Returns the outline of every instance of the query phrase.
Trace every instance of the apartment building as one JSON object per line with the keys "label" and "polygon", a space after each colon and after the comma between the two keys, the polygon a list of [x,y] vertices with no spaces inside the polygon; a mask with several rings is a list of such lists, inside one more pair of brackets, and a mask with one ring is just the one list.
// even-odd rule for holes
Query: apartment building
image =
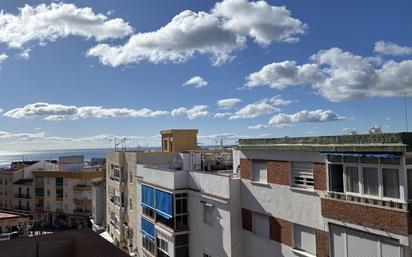
{"label": "apartment building", "polygon": [[352,256],[373,257],[404,257],[411,256],[412,222],[409,202],[412,197],[412,133],[390,133],[392,134],[332,136],[295,138],[239,139],[241,188],[242,236],[243,256],[289,256],[348,257]]}
{"label": "apartment building", "polygon": [[35,208],[34,214],[35,220],[58,226],[75,227],[75,228],[88,227],[90,221],[89,219],[92,214],[92,183],[105,179],[105,172],[104,168],[96,167],[85,167],[84,156],[65,156],[59,158],[58,167],[58,171],[42,170],[36,170],[32,172],[34,184],[34,202]]}
{"label": "apartment building", "polygon": [[137,165],[136,174],[138,183],[137,190],[140,194],[137,210],[140,222],[140,233],[137,234],[140,256],[182,257],[191,256],[195,257],[216,256],[241,256],[242,249],[241,238],[240,187],[240,180],[238,175],[232,172],[232,152],[220,148],[220,150],[208,150],[186,151],[178,153],[177,158],[167,165],[161,164]]}
{"label": "apartment building", "polygon": [[106,157],[106,167],[107,173],[106,177],[107,203],[107,231],[117,245],[124,250],[132,253],[136,253],[138,243],[136,235],[140,228],[137,211],[137,200],[140,196],[137,190],[137,182],[135,178],[137,164],[145,165],[162,163],[166,165],[179,156],[173,149],[181,149],[190,150],[197,149],[197,130],[166,130],[161,132],[161,137],[162,147],[160,151],[139,151],[129,152],[125,151],[113,152],[108,153]]}
{"label": "apartment building", "polygon": [[100,232],[105,231],[106,227],[106,182],[105,180],[101,180],[92,183],[92,215],[90,220],[92,224],[92,229],[96,232]]}

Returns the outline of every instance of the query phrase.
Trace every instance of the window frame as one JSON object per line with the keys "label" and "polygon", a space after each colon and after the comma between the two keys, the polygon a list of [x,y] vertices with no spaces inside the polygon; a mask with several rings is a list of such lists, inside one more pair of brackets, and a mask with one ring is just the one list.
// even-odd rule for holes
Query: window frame
{"label": "window frame", "polygon": [[[407,196],[403,193],[402,186],[402,170],[407,171],[407,166],[403,165],[402,156],[399,164],[393,164],[395,165],[387,164],[381,164],[381,158],[378,158],[378,164],[362,163],[362,158],[356,157],[359,161],[355,163],[344,162],[344,157],[339,161],[330,161],[329,158],[326,161],[326,167],[329,169],[329,165],[333,164],[342,165],[343,169],[343,193],[349,195],[360,197],[365,197],[373,199],[389,201],[396,201],[403,202],[407,200]],[[399,198],[386,197],[384,196],[383,179],[383,169],[394,169],[398,170],[399,196]],[[378,177],[378,195],[365,194],[363,171],[363,167],[375,168],[377,169]],[[358,171],[359,187],[359,193],[347,191],[347,180],[346,167],[357,167]],[[328,191],[330,191],[330,183],[328,177]],[[327,173],[329,177],[329,171]]]}
{"label": "window frame", "polygon": [[[268,182],[268,170],[267,165],[268,161],[267,160],[257,159],[253,159],[252,162],[252,168],[250,176],[250,180],[255,183],[267,184]],[[263,170],[259,169],[259,173],[257,175],[258,178],[256,180],[254,173],[255,175],[255,164],[258,164],[257,163],[264,164],[266,168],[265,171],[265,177],[262,181],[261,179],[262,175],[262,171]]]}
{"label": "window frame", "polygon": [[[317,252],[316,251],[316,230],[313,228],[306,226],[294,223],[292,225],[292,249],[295,251],[302,252],[306,254],[306,255],[315,256],[316,256]],[[312,230],[313,240],[314,243],[313,248],[315,252],[314,253],[307,251],[308,250],[296,246],[296,229],[297,227],[306,228]]]}

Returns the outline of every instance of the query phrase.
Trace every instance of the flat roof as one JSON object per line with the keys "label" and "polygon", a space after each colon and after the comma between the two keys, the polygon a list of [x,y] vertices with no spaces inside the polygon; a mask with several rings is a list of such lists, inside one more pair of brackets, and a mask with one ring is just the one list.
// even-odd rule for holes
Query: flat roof
{"label": "flat roof", "polygon": [[176,132],[191,132],[198,133],[198,129],[170,129],[168,130],[164,130],[160,131],[160,134],[170,134]]}
{"label": "flat roof", "polygon": [[272,138],[239,139],[239,150],[265,150],[288,151],[331,152],[357,152],[400,153],[408,152],[412,151],[412,132],[401,132],[399,133],[367,134],[357,135],[343,135],[329,136],[307,137],[294,137]]}

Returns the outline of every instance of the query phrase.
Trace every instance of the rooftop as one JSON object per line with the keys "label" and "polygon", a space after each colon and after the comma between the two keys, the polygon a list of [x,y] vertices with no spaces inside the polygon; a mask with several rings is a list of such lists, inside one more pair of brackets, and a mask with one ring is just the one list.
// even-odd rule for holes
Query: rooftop
{"label": "rooftop", "polygon": [[0,220],[16,218],[21,217],[25,217],[28,215],[19,213],[7,211],[0,211]]}
{"label": "rooftop", "polygon": [[119,257],[126,257],[128,255],[114,245],[109,242],[90,229],[78,229],[76,230],[70,230],[41,236],[21,238],[10,240],[0,242],[0,257],[18,257],[22,256],[29,257],[44,257],[48,256],[71,257],[110,257],[114,256]]}
{"label": "rooftop", "polygon": [[307,137],[295,137],[273,138],[240,139],[239,140],[239,148],[242,150],[266,150],[291,151],[338,152],[376,152],[380,153],[387,152],[403,153],[412,151],[412,132],[403,132],[399,133],[368,134],[358,135],[345,135],[329,136]]}
{"label": "rooftop", "polygon": [[13,184],[22,185],[31,185],[33,181],[32,177],[31,179],[21,179],[13,183]]}
{"label": "rooftop", "polygon": [[198,130],[196,129],[171,129],[167,130],[164,130],[160,131],[160,134],[170,134],[176,132],[190,132],[194,133],[192,132],[198,133]]}

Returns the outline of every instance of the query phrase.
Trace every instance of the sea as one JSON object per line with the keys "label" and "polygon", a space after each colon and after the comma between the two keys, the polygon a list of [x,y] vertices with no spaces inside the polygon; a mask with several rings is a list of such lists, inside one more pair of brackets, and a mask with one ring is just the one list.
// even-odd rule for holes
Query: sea
{"label": "sea", "polygon": [[47,150],[24,152],[10,153],[4,152],[0,152],[0,167],[9,167],[11,162],[16,161],[22,161],[23,159],[28,160],[57,160],[59,156],[68,156],[83,155],[86,161],[88,161],[95,157],[100,158],[105,158],[106,154],[110,149],[63,149],[59,150]]}

